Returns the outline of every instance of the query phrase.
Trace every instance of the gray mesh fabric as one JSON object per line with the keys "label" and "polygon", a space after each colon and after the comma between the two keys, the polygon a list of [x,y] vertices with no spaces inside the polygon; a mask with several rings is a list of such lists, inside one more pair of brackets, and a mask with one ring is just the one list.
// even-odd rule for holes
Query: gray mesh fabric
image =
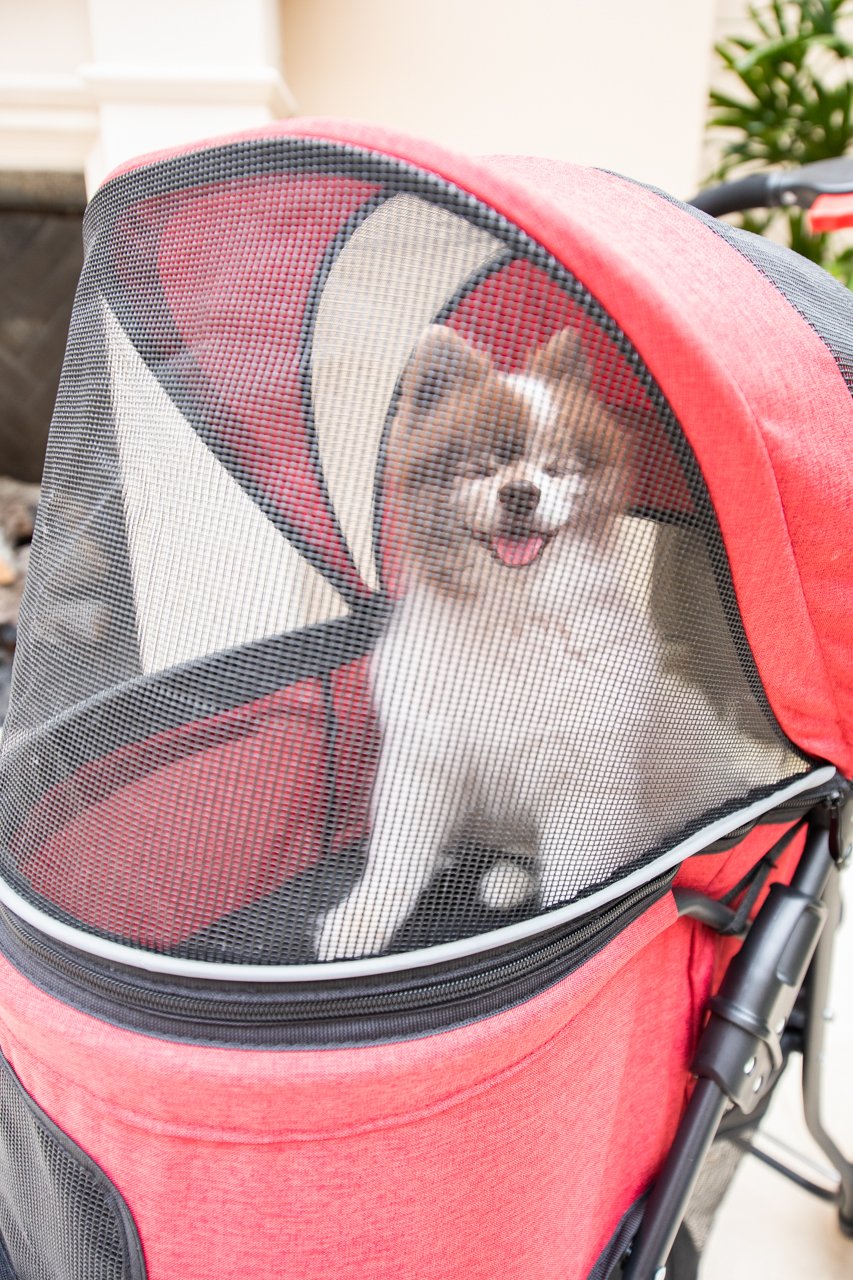
{"label": "gray mesh fabric", "polygon": [[183,156],[118,177],[98,195],[87,216],[87,254],[53,429],[0,762],[2,873],[12,902],[74,935],[188,960],[274,966],[400,954],[586,908],[695,834],[810,771],[770,715],[738,617],[724,547],[697,464],[665,398],[625,336],[575,278],[496,212],[429,175],[381,156],[308,140],[266,139]]}

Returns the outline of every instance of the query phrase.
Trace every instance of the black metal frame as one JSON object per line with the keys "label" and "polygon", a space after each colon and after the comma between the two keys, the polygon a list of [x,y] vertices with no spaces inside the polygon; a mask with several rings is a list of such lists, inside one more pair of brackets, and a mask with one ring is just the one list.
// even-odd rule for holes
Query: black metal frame
{"label": "black metal frame", "polygon": [[776,170],[759,173],[703,190],[688,202],[695,207],[715,217],[758,208],[797,207],[808,210],[818,197],[825,194],[847,194],[853,192],[853,156],[840,156],[790,170]]}
{"label": "black metal frame", "polygon": [[[839,1211],[839,1225],[845,1235],[853,1238],[853,1161],[847,1159],[824,1127],[822,1116],[822,1079],[823,1043],[828,1006],[827,1002],[835,932],[841,917],[841,900],[838,869],[834,869],[829,878],[824,896],[829,912],[829,918],[820,940],[810,968],[805,991],[806,1016],[802,1033],[802,1059],[804,1116],[808,1130],[839,1176],[839,1185],[835,1198]],[[849,862],[849,850],[846,855]]]}
{"label": "black metal frame", "polygon": [[[698,1080],[669,1154],[650,1196],[639,1232],[625,1261],[624,1280],[661,1280],[693,1190],[724,1115],[735,1107],[747,1117],[769,1097],[792,1049],[803,1057],[803,1103],[807,1127],[838,1175],[837,1189],[812,1183],[780,1161],[755,1150],[755,1154],[806,1189],[838,1204],[840,1230],[853,1237],[853,1164],[840,1150],[823,1125],[821,1063],[832,950],[840,913],[839,874],[853,854],[852,808],[844,810],[851,788],[842,782],[835,796],[815,807],[810,816],[805,846],[791,884],[774,884],[715,996],[691,1068]],[[699,895],[691,895],[680,902],[681,911],[724,933],[725,918],[696,901]]]}
{"label": "black metal frame", "polygon": [[[841,781],[836,794],[815,807],[809,817],[806,843],[791,885],[774,885],[729,967],[718,995],[710,1003],[709,1017],[692,1064],[697,1083],[661,1173],[650,1195],[639,1231],[624,1260],[623,1280],[663,1280],[691,1195],[724,1116],[736,1107],[745,1118],[766,1103],[793,1050],[802,1054],[802,1095],[806,1127],[836,1173],[836,1186],[821,1185],[748,1141],[739,1145],[812,1194],[837,1204],[841,1232],[853,1238],[853,1167],[824,1126],[822,1115],[822,1056],[833,945],[841,914],[840,873],[853,859],[853,803],[846,805],[853,787]],[[798,169],[757,174],[701,192],[688,203],[714,217],[755,208],[794,206],[807,210],[821,193],[853,192],[853,157],[840,157]],[[744,936],[744,919],[727,905],[694,893],[681,893],[678,910],[723,934]]]}

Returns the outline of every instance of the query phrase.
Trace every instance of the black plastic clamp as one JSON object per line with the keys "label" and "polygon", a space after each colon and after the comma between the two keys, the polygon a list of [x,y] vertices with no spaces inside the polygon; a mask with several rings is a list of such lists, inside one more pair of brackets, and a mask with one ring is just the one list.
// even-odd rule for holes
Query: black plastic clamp
{"label": "black plastic clamp", "polygon": [[755,1110],[771,1086],[784,1060],[781,1038],[824,930],[829,913],[823,894],[837,879],[837,864],[830,850],[830,832],[839,803],[828,808],[824,820],[811,822],[805,846],[790,886],[773,885],[738,954],[731,961],[700,1040],[692,1068],[698,1079],[665,1164],[650,1194],[640,1229],[625,1264],[625,1280],[650,1280],[665,1272],[665,1265],[706,1156],[726,1109],[735,1103],[745,1115]]}
{"label": "black plastic clamp", "polygon": [[719,993],[710,1001],[710,1015],[691,1067],[696,1076],[714,1080],[732,1102],[749,1115],[765,1095],[783,1063],[781,1037],[794,1006],[828,914],[824,903],[788,885],[772,885],[765,903],[737,956],[732,960]]}

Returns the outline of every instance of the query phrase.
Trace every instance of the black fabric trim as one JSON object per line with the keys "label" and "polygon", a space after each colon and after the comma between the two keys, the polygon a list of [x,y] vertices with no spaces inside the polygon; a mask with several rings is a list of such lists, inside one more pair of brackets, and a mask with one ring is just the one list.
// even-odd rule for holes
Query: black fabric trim
{"label": "black fabric trim", "polygon": [[589,1274],[586,1280],[614,1280],[621,1271],[627,1249],[638,1232],[648,1198],[647,1192],[623,1213],[612,1235]]}
{"label": "black fabric trim", "polygon": [[325,790],[326,798],[326,812],[322,838],[321,861],[325,861],[332,853],[338,817],[338,777],[337,766],[338,722],[334,702],[334,694],[330,673],[326,672],[319,677],[325,718],[326,764]]}
{"label": "black fabric trim", "polygon": [[397,410],[401,394],[404,369],[399,376],[390,400],[380,439],[374,478],[372,536],[374,559],[380,584],[383,590],[387,592],[389,588],[385,566],[385,554],[383,532],[383,523],[385,484],[388,456],[388,447],[391,429]]}
{"label": "black fabric trim", "polygon": [[636,505],[630,509],[629,515],[633,517],[652,521],[656,524],[673,525],[680,527],[691,528],[701,532],[702,528],[700,518],[692,512],[667,511],[660,508],[646,505]]}
{"label": "black fabric trim", "polygon": [[441,964],[354,979],[280,983],[187,979],[120,965],[75,950],[48,938],[0,905],[0,952],[28,981],[65,1004],[113,1025],[172,1041],[237,1048],[290,1049],[334,1049],[392,1043],[430,1036],[504,1013],[557,984],[588,961],[669,891],[676,869],[602,910],[520,942]]}
{"label": "black fabric trim", "polygon": [[[443,324],[457,311],[460,305],[482,285],[520,258],[509,246],[497,257],[485,263],[467,278],[446,302],[435,316],[433,323]],[[529,260],[526,254],[522,260]]]}
{"label": "black fabric trim", "polygon": [[[0,759],[0,783],[7,772],[16,771],[16,787],[27,790],[34,805],[43,794],[93,760],[106,759],[116,750],[151,738],[183,725],[198,724],[200,739],[205,737],[205,723],[215,716],[253,702],[289,686],[324,675],[348,662],[370,652],[384,626],[391,606],[379,595],[370,598],[350,616],[257,641],[127,682],[70,709],[6,748]],[[184,743],[169,742],[161,755],[153,751],[148,765],[138,762],[139,776],[160,766],[165,759],[173,760],[199,749],[199,739],[188,739]],[[254,732],[253,722],[215,726],[218,741]],[[5,815],[5,833],[7,840],[22,816]],[[126,770],[116,785],[124,785],[130,776]],[[104,751],[103,742],[110,741],[110,750]],[[28,783],[21,775],[27,769]]]}
{"label": "black fabric trim", "polygon": [[14,1271],[3,1241],[0,1238],[0,1280],[21,1280]]}
{"label": "black fabric trim", "polygon": [[[613,1234],[589,1274],[586,1280],[615,1280],[624,1274],[624,1266],[628,1259],[628,1251],[640,1228],[648,1199],[648,1192],[626,1210],[616,1227]],[[698,1280],[700,1256],[687,1227],[683,1222],[677,1234],[666,1264],[666,1280]]]}
{"label": "black fabric trim", "polygon": [[[40,1107],[23,1086],[5,1056],[0,1053],[0,1068],[32,1117],[34,1124],[54,1142],[70,1160],[86,1173],[101,1193],[103,1202],[110,1213],[113,1224],[117,1228],[124,1254],[122,1280],[145,1280],[147,1272],[141,1243],[133,1216],[123,1197],[101,1167],[66,1134]],[[91,1234],[91,1224],[81,1223],[81,1237]],[[10,1262],[10,1274],[15,1275]],[[9,1252],[4,1248],[7,1261]],[[11,1197],[11,1188],[6,1191]]]}

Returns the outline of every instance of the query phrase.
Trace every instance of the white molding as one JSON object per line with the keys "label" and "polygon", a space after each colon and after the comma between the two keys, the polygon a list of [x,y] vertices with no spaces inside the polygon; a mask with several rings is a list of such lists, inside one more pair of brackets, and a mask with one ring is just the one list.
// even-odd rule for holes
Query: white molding
{"label": "white molding", "polygon": [[222,64],[158,66],[92,62],[81,64],[74,73],[0,73],[0,168],[39,171],[87,172],[90,192],[105,173],[130,156],[202,137],[258,126],[295,112],[295,102],[278,69],[270,65],[234,66]]}
{"label": "white molding", "polygon": [[0,168],[36,171],[58,171],[82,172],[98,133],[99,115],[97,106],[86,83],[79,76],[30,73],[12,75],[0,74]]}
{"label": "white molding", "polygon": [[12,74],[0,73],[0,108],[33,108],[41,112],[63,108],[78,109],[95,106],[89,87],[79,75],[40,74],[33,72],[25,74]]}
{"label": "white molding", "polygon": [[103,103],[126,103],[157,104],[178,102],[196,107],[214,105],[264,106],[274,118],[295,114],[296,104],[280,73],[273,66],[235,67],[222,64],[162,66],[110,63],[87,63],[79,67],[79,75],[93,99]]}

